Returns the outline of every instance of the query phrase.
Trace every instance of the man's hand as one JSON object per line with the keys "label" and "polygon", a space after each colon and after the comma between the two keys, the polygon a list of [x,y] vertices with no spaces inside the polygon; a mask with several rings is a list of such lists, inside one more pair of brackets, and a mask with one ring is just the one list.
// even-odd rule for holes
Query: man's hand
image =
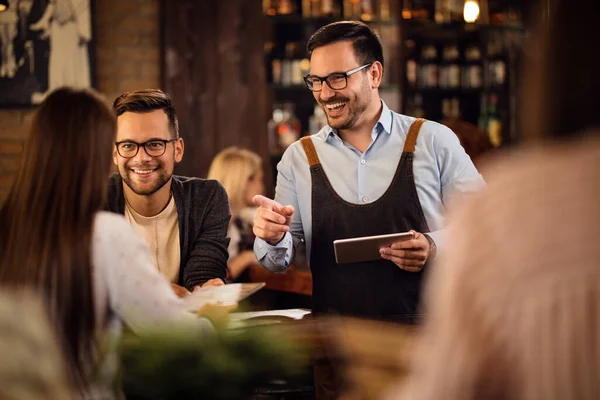
{"label": "man's hand", "polygon": [[201,287],[199,286],[194,287],[194,291],[198,290],[198,289],[210,286],[221,286],[225,284],[220,278],[214,278],[205,282]]}
{"label": "man's hand", "polygon": [[421,271],[429,256],[430,252],[430,242],[424,234],[411,230],[414,234],[414,239],[397,242],[390,247],[381,248],[380,253],[382,258],[391,261],[400,268],[409,272],[417,272]]}
{"label": "man's hand", "polygon": [[294,213],[294,208],[291,206],[284,206],[262,195],[257,195],[253,197],[253,203],[258,206],[254,220],[253,233],[258,237],[273,245],[277,244],[284,237],[285,233],[289,231],[289,227]]}
{"label": "man's hand", "polygon": [[171,283],[172,288],[175,293],[178,297],[185,297],[191,293],[184,287],[178,285],[174,283]]}

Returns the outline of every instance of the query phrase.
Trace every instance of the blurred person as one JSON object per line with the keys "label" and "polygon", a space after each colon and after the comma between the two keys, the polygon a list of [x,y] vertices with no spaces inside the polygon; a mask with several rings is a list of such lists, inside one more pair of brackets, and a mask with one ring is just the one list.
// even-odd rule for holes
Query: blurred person
{"label": "blurred person", "polygon": [[56,338],[40,300],[31,293],[2,290],[0,294],[0,360],[0,398],[4,400],[36,400],[40,399],[55,400],[69,399],[73,397],[63,358]]}
{"label": "blurred person", "polygon": [[600,116],[597,111],[597,95],[600,89],[600,59],[587,49],[594,47],[599,34],[600,4],[597,0],[581,0],[576,7],[568,0],[555,0],[548,20],[538,24],[531,39],[523,90],[522,129],[525,148],[498,159],[487,168],[488,190],[475,196],[453,213],[448,239],[448,251],[440,261],[431,277],[426,299],[428,315],[422,334],[422,342],[414,357],[411,374],[389,398],[431,400],[508,399],[513,400],[590,400],[600,398],[600,250],[597,243],[600,238]]}
{"label": "blurred person", "polygon": [[184,153],[184,142],[179,133],[176,111],[169,95],[158,89],[147,89],[124,93],[115,100],[113,106],[116,113],[118,126],[117,137],[113,150],[113,160],[119,172],[110,177],[107,210],[124,215],[150,246],[156,266],[172,283],[172,287],[179,296],[186,296],[196,287],[224,284],[227,273],[227,249],[229,242],[227,231],[230,218],[227,195],[223,188],[217,181],[173,175],[174,166],[182,160]]}
{"label": "blurred person", "polygon": [[[62,88],[50,94],[35,113],[17,174],[5,204],[0,210],[0,287],[33,289],[43,300],[67,365],[70,382],[81,398],[113,398],[112,388],[95,385],[92,376],[100,370],[114,373],[110,366],[100,365],[100,359],[113,363],[115,358],[103,356],[100,347],[105,336],[119,338],[123,322],[135,333],[177,325],[188,327],[204,337],[213,333],[213,327],[209,319],[196,317],[173,292],[167,280],[155,268],[147,244],[133,232],[132,228],[121,215],[100,211],[106,199],[106,178],[110,172],[111,153],[116,133],[116,119],[110,107],[93,91]],[[202,310],[218,323],[220,308]]]}
{"label": "blurred person", "polygon": [[238,279],[248,266],[258,263],[253,251],[254,235],[252,231],[252,223],[256,209],[252,201],[253,197],[264,192],[264,187],[262,165],[262,159],[258,154],[245,149],[234,147],[229,147],[218,153],[212,161],[207,178],[219,181],[227,192],[232,216],[228,231],[228,235],[231,240],[228,248],[229,258],[228,262],[229,276],[232,280]]}
{"label": "blurred person", "polygon": [[[304,242],[313,280],[312,302],[314,314],[339,314],[391,320],[404,323],[417,323],[420,317],[420,294],[424,267],[435,258],[436,249],[444,247],[444,212],[453,197],[479,189],[485,184],[454,133],[443,125],[392,112],[381,99],[379,93],[384,66],[381,41],[364,22],[342,21],[323,26],[308,40],[307,49],[310,56],[310,72],[305,78],[305,83],[327,116],[328,125],[316,134],[302,139],[288,147],[279,164],[275,200],[259,196],[255,200],[258,208],[254,224],[256,257],[264,267],[275,272],[284,272],[290,264],[296,251]],[[381,259],[370,262],[336,264],[332,241],[338,239],[404,232],[414,232],[414,238],[380,249]],[[326,364],[316,374],[319,399],[339,396],[340,384]]]}

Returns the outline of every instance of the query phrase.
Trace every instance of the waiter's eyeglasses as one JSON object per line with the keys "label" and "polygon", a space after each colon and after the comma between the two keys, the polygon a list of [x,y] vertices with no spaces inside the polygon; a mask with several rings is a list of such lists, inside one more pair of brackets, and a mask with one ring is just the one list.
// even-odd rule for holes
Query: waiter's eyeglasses
{"label": "waiter's eyeglasses", "polygon": [[304,78],[305,83],[310,90],[314,92],[318,92],[322,90],[323,82],[325,82],[331,89],[336,90],[341,90],[346,88],[348,83],[348,77],[370,66],[374,63],[369,63],[364,65],[343,73],[338,72],[330,74],[325,77],[320,77],[313,75],[306,75]]}

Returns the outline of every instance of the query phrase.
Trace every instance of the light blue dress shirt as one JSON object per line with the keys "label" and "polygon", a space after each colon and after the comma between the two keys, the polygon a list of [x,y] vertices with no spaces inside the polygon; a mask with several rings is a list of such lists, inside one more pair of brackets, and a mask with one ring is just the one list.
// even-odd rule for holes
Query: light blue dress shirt
{"label": "light blue dress shirt", "polygon": [[[339,137],[334,129],[327,126],[311,137],[321,163],[333,188],[342,199],[355,204],[365,204],[373,202],[383,195],[390,184],[397,168],[409,128],[415,118],[392,112],[382,100],[382,111],[379,119],[372,131],[372,142],[363,154]],[[426,220],[431,231],[429,235],[437,245],[439,251],[443,251],[444,214],[453,197],[459,194],[480,190],[486,185],[455,134],[448,127],[428,120],[422,125],[414,153],[413,166],[416,189]],[[289,231],[275,247],[258,238],[254,242],[254,251],[260,263],[266,268],[274,272],[283,272],[293,259],[295,249],[305,243],[307,260],[310,260],[312,237],[311,192],[311,175],[306,155],[300,142],[294,142],[285,152],[277,167],[278,173],[275,200],[283,205],[292,205],[295,210]]]}

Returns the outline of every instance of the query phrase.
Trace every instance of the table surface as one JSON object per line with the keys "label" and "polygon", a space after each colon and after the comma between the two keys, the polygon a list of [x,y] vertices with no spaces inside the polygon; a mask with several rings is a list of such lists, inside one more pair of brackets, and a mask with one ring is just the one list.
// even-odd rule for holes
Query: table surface
{"label": "table surface", "polygon": [[312,292],[312,276],[310,271],[305,269],[297,269],[293,266],[290,266],[285,274],[274,273],[267,270],[259,264],[253,264],[248,269],[250,282],[265,282],[268,289],[276,290],[311,296]]}

